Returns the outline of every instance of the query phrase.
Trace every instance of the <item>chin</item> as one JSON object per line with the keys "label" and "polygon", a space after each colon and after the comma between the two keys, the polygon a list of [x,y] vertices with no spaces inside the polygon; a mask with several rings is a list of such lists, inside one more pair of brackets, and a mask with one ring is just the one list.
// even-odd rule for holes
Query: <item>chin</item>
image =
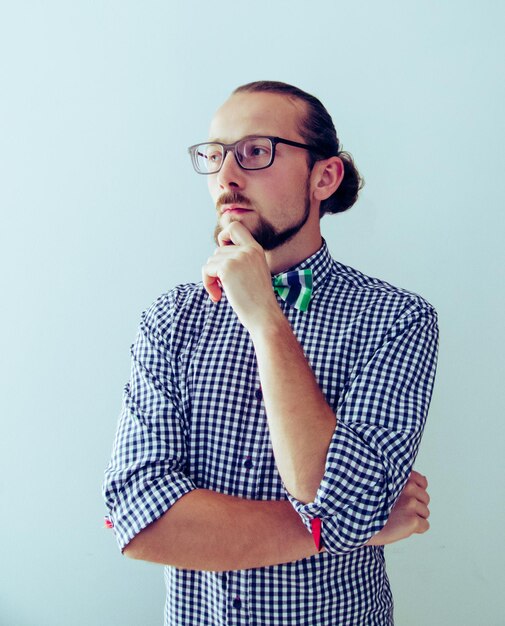
{"label": "chin", "polygon": [[248,217],[247,213],[241,214],[225,214],[220,220],[221,227],[224,228],[233,222],[237,222],[244,223],[244,227],[245,226],[251,230],[251,228],[247,225]]}

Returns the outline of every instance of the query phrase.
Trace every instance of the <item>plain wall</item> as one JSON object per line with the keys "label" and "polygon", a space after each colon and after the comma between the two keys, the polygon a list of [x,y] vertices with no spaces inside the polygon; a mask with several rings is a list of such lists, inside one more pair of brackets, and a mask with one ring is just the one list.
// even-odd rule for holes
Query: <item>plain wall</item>
{"label": "plain wall", "polygon": [[417,468],[428,475],[432,500],[431,532],[386,548],[398,626],[496,626],[505,624],[503,565],[504,315],[504,158],[503,2],[416,2],[266,1],[174,2],[92,1],[28,2],[2,2],[0,16],[0,236],[1,271],[0,624],[7,626],[161,625],[164,599],[162,567],[128,560],[119,554],[112,533],[103,528],[102,476],[109,457],[129,365],[129,351],[142,310],[175,283],[200,280],[200,268],[213,249],[214,210],[203,178],[193,173],[186,147],[206,138],[211,114],[235,86],[252,80],[275,79],[293,83],[321,98],[331,113],[345,148],[352,153],[367,182],[357,205],[345,215],[324,217],[322,226],[332,254],[338,260],[425,296],[439,311],[441,339],[437,381]]}

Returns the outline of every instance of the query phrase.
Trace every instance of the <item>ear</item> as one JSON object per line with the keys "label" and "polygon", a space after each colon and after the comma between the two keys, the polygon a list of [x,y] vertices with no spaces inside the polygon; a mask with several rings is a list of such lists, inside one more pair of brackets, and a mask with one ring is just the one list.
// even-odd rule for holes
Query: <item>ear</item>
{"label": "ear", "polygon": [[344,176],[344,165],[342,159],[336,156],[326,159],[315,163],[312,173],[312,181],[313,197],[317,200],[322,201],[328,198],[334,193],[341,183]]}

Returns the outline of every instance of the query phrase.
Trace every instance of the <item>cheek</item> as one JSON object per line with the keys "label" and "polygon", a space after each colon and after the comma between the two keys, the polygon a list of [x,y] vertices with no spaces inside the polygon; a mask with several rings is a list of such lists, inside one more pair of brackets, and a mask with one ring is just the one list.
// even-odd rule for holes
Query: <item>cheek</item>
{"label": "cheek", "polygon": [[219,189],[215,175],[209,175],[207,178],[207,186],[210,194],[213,200],[216,201],[218,196],[219,196]]}
{"label": "cheek", "polygon": [[305,187],[302,183],[300,178],[286,178],[282,183],[282,185],[278,185],[276,189],[272,192],[276,194],[277,200],[284,205],[292,208],[293,209],[299,204],[304,202],[305,194]]}

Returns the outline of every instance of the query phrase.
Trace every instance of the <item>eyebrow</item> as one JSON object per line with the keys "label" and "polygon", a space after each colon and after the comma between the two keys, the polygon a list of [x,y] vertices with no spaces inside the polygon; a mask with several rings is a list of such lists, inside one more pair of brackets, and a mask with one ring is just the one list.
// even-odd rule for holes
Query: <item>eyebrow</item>
{"label": "eyebrow", "polygon": [[[269,135],[258,133],[253,133],[255,134],[251,134],[244,136],[236,141],[240,141],[252,138],[259,137],[272,137],[275,135]],[[211,138],[206,141],[206,143],[221,143],[226,145],[230,145],[233,143],[237,143],[235,142],[231,142],[229,143],[225,142],[218,138]]]}

